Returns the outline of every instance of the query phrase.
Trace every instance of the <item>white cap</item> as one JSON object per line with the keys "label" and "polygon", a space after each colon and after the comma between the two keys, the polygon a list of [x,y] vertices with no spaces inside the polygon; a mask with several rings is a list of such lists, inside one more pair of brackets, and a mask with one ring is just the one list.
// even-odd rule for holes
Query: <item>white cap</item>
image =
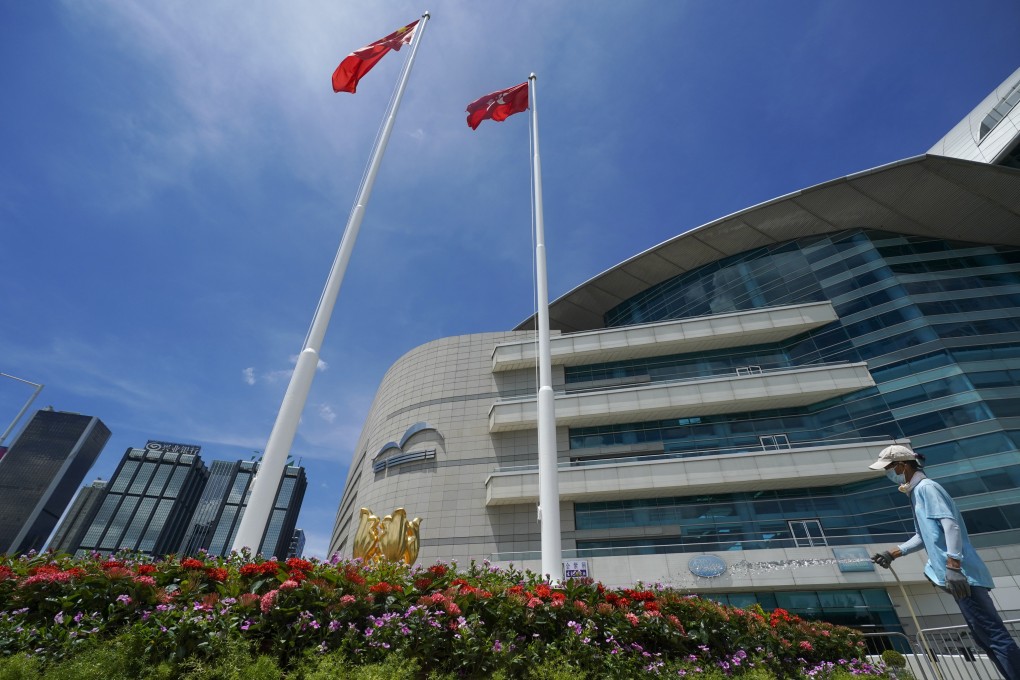
{"label": "white cap", "polygon": [[877,470],[883,470],[892,463],[903,461],[916,461],[918,456],[907,446],[898,444],[894,444],[885,448],[880,452],[878,460],[869,466],[870,469]]}

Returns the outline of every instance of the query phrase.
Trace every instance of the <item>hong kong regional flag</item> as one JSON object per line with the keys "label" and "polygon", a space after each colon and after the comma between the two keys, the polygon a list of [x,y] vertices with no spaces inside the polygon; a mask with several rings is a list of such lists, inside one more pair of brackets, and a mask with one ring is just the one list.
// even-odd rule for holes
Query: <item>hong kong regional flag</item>
{"label": "hong kong regional flag", "polygon": [[484,119],[491,119],[498,122],[504,120],[513,114],[527,110],[529,105],[528,83],[526,82],[511,88],[486,95],[469,104],[466,110],[468,112],[467,123],[472,129],[476,129]]}
{"label": "hong kong regional flag", "polygon": [[366,74],[391,50],[399,50],[405,44],[409,44],[413,36],[415,27],[420,21],[416,20],[391,34],[360,49],[353,52],[342,61],[334,72],[332,78],[334,92],[344,92],[355,93],[359,81]]}

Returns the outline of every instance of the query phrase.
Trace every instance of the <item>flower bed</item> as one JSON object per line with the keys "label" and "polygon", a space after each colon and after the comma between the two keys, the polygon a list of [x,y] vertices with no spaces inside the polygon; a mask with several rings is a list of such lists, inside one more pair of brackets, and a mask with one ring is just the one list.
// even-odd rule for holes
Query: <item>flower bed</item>
{"label": "flower bed", "polygon": [[0,557],[0,659],[30,652],[38,669],[54,668],[113,640],[137,665],[137,678],[157,669],[181,669],[243,651],[252,659],[267,658],[278,675],[289,672],[304,677],[322,663],[345,666],[407,663],[414,678],[432,675],[527,677],[552,663],[569,669],[571,678],[668,676],[785,678],[860,675],[882,677],[882,670],[864,663],[861,635],[848,628],[803,620],[783,610],[737,609],[666,587],[611,590],[592,580],[570,580],[555,589],[531,573],[473,563],[465,571],[446,564],[411,568],[395,564],[365,565],[358,561],[252,560],[241,554],[228,559],[192,558],[155,561],[134,557],[72,559],[64,556],[42,555],[14,559]]}

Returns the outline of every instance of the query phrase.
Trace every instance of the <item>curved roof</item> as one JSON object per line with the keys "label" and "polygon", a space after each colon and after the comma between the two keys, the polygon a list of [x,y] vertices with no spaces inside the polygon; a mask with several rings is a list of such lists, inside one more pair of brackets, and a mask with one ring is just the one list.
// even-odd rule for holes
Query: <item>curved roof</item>
{"label": "curved roof", "polygon": [[[940,156],[924,155],[897,162],[804,189],[746,209],[688,231],[643,252],[598,275],[550,303],[550,328],[565,333],[603,328],[603,313],[657,283],[739,252],[803,237],[862,227],[876,228],[909,235],[992,244],[1020,246],[1020,170]],[[514,330],[534,329],[534,315],[517,326]]]}

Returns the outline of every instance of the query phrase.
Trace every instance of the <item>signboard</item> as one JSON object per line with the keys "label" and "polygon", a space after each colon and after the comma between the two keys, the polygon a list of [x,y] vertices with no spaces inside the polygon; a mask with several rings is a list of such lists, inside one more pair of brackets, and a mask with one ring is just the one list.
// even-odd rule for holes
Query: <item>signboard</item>
{"label": "signboard", "polygon": [[711,578],[719,576],[726,572],[727,566],[724,560],[714,555],[700,555],[689,560],[688,567],[693,575],[703,578]]}
{"label": "signboard", "polygon": [[145,450],[150,451],[154,451],[183,454],[191,454],[196,455],[200,452],[201,446],[150,440],[145,444]]}
{"label": "signboard", "polygon": [[590,578],[590,573],[589,564],[587,560],[573,560],[562,560],[563,574],[564,578],[568,579],[573,578]]}
{"label": "signboard", "polygon": [[844,547],[840,548],[833,548],[833,553],[838,565],[840,572],[869,572],[875,570],[874,565],[866,549],[862,547]]}

